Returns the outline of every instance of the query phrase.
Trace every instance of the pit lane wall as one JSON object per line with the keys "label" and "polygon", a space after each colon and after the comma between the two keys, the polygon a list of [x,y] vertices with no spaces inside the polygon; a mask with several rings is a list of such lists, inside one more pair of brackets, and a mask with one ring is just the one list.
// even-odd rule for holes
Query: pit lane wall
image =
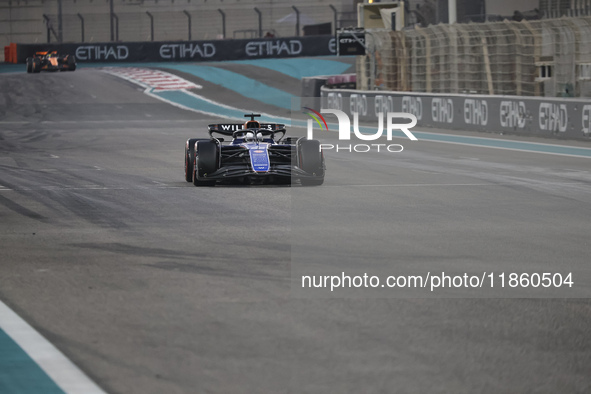
{"label": "pit lane wall", "polygon": [[591,99],[576,99],[539,97],[466,95],[411,93],[407,92],[390,92],[331,89],[322,86],[320,105],[322,109],[339,109],[350,115],[357,111],[360,121],[377,123],[377,113],[404,112],[414,114],[418,119],[417,127],[422,127],[517,134],[558,138],[589,140],[591,136]]}
{"label": "pit lane wall", "polygon": [[127,62],[200,61],[217,61],[310,56],[327,56],[336,54],[335,39],[331,36],[317,36],[255,39],[167,42],[130,42],[43,44],[16,44],[16,57],[10,60],[15,63],[25,63],[27,57],[31,57],[36,51],[57,51],[64,54],[74,54],[79,63],[106,62]]}

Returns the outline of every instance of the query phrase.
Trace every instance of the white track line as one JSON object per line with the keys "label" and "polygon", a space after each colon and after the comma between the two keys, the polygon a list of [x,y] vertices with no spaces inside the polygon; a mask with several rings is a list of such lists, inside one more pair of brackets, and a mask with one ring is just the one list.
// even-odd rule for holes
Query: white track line
{"label": "white track line", "polygon": [[37,365],[66,393],[71,394],[106,394],[76,366],[48,341],[3,303],[0,300],[0,327],[22,350],[26,352]]}

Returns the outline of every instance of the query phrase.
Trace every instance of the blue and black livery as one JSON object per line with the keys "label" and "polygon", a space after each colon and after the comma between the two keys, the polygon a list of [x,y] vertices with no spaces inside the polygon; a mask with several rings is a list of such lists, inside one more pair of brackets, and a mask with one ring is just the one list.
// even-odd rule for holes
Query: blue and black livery
{"label": "blue and black livery", "polygon": [[[285,184],[299,181],[303,185],[320,185],[324,182],[325,164],[319,141],[304,138],[286,137],[285,125],[274,123],[261,123],[254,119],[261,114],[246,114],[249,120],[242,124],[238,123],[209,124],[208,129],[210,138],[191,138],[187,140],[185,148],[185,180],[197,186],[213,186],[218,182],[231,181],[249,184],[281,183]],[[232,138],[227,143],[222,136]]]}

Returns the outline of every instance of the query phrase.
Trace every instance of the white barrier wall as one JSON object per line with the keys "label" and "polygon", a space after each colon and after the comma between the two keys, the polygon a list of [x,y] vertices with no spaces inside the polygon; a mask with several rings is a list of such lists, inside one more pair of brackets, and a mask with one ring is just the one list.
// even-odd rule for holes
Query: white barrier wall
{"label": "white barrier wall", "polygon": [[591,136],[591,101],[582,99],[540,98],[509,96],[425,94],[402,92],[386,92],[328,89],[324,87],[321,90],[321,109],[340,109],[349,115],[358,112],[360,120],[376,122],[378,113],[403,112],[414,114],[418,121],[417,127],[422,127],[517,134],[559,138],[588,140]]}

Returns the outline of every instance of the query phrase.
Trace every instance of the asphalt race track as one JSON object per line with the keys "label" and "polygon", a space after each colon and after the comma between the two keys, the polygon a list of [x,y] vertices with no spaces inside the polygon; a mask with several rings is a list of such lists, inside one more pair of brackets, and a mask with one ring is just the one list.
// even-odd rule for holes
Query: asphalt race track
{"label": "asphalt race track", "polygon": [[[0,74],[0,300],[36,329],[107,393],[582,393],[591,391],[591,243],[591,162],[589,158],[400,139],[405,151],[395,154],[326,152],[328,172],[324,186],[224,186],[197,188],[183,180],[183,144],[188,137],[206,136],[206,125],[221,118],[184,110],[142,93],[145,89],[96,69],[80,68],[77,72],[30,75],[19,73]],[[383,273],[466,272],[573,272],[574,286],[541,294],[530,289],[504,289],[490,295],[460,288],[457,293],[379,289],[366,295],[353,289],[333,295],[328,289],[301,289],[296,272],[305,273],[308,265],[336,275],[343,270]],[[257,100],[247,100],[225,88],[178,70],[177,74],[203,85],[200,95],[250,111],[260,111]],[[223,65],[297,96],[298,80],[275,72],[264,73],[252,65]],[[16,372],[10,376],[0,374],[0,393],[11,379],[25,379]],[[264,109],[285,117],[285,110],[263,102]],[[555,140],[523,139],[528,143],[555,144]],[[335,142],[334,134],[318,135],[324,143]],[[477,137],[518,139],[473,133]]]}

